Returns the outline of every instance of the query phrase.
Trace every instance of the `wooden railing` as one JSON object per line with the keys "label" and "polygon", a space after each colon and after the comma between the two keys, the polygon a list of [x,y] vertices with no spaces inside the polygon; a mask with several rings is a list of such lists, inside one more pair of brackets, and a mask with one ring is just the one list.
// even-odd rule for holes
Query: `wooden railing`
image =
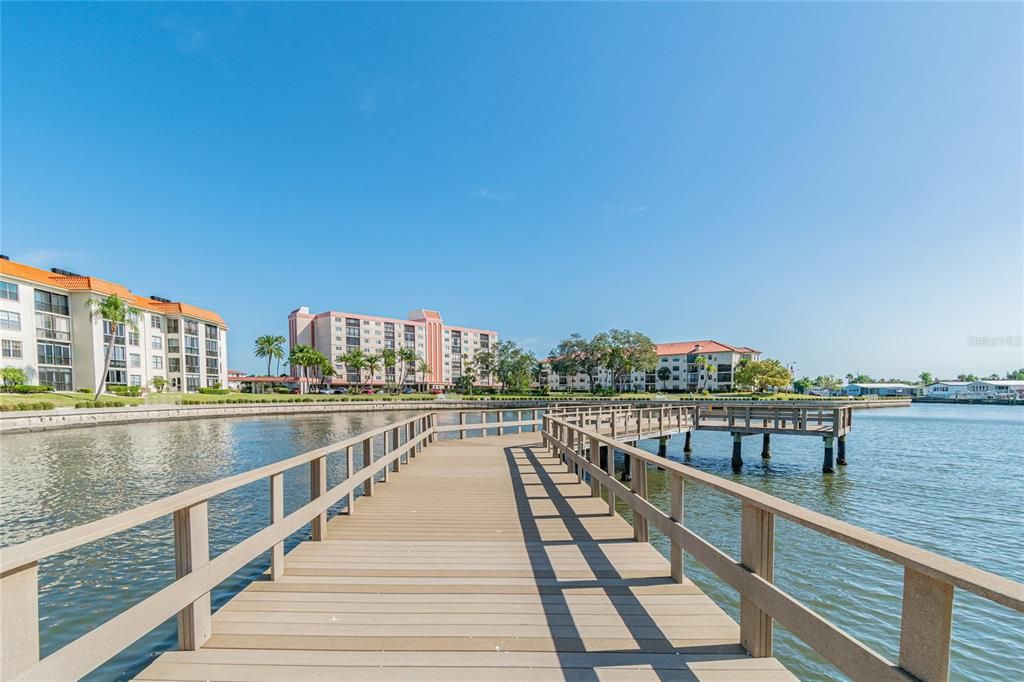
{"label": "wooden railing", "polygon": [[[211,590],[264,552],[271,551],[270,579],[276,580],[284,573],[284,540],[307,524],[312,524],[312,540],[325,540],[328,509],[347,497],[349,514],[355,512],[355,491],[362,485],[364,495],[373,495],[375,480],[382,472],[385,480],[436,438],[436,414],[426,413],[257,469],[193,488],[120,514],[0,550],[0,680],[78,680],[177,613],[179,646],[186,651],[199,648],[211,635]],[[39,660],[38,562],[48,557],[168,515],[173,515],[176,581],[46,657]],[[269,480],[271,524],[211,560],[209,556],[208,521],[208,499],[263,479]],[[310,501],[292,513],[283,514],[284,472],[305,465],[310,466]],[[346,460],[347,479],[327,489],[327,457],[342,454]],[[374,440],[383,435],[384,451],[378,458],[374,458]],[[362,468],[355,470],[356,457],[361,457]]]}
{"label": "wooden railing", "polygon": [[766,430],[779,433],[841,436],[846,434],[852,426],[853,406],[814,405],[810,406],[792,405],[773,405],[767,406],[763,403],[748,402],[717,405],[698,405],[698,428],[705,429],[741,432],[748,431],[762,433]]}
{"label": "wooden railing", "polygon": [[[671,575],[682,582],[684,550],[740,594],[741,643],[753,657],[766,657],[772,654],[773,622],[778,622],[843,672],[857,680],[946,680],[948,675],[954,588],[963,589],[1017,611],[1024,611],[1024,585],[807,509],[759,491],[648,453],[601,432],[599,419],[588,418],[585,413],[544,415],[542,433],[543,445],[562,457],[571,471],[590,480],[592,495],[599,496],[604,487],[610,515],[615,513],[615,499],[623,500],[633,512],[634,539],[647,542],[651,525],[670,540]],[[904,566],[902,615],[898,664],[894,664],[774,585],[774,541],[777,516]],[[683,481],[704,485],[741,500],[741,558],[737,561],[683,525]],[[647,500],[647,465],[665,469],[670,477],[670,512],[666,514]],[[616,448],[632,460],[633,478],[627,485],[615,479],[613,454]],[[630,415],[637,409],[630,407],[620,409]]]}

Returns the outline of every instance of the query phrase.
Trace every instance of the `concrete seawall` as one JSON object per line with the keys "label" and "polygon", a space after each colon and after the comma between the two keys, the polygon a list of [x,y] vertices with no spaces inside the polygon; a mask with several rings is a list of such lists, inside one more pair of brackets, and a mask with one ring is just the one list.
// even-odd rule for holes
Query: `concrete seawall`
{"label": "concrete seawall", "polygon": [[[305,403],[229,404],[149,406],[87,409],[61,408],[45,411],[0,413],[0,434],[41,431],[105,425],[206,418],[269,416],[324,413],[426,410],[432,411],[451,410],[540,409],[557,406],[600,404],[594,400],[570,401],[532,400],[510,401],[491,400],[471,401],[438,400],[434,401],[379,401]],[[850,401],[856,409],[910,406],[910,400]],[[732,401],[717,401],[713,400],[661,401],[667,405],[677,405],[681,402],[707,404],[728,404]],[[802,401],[783,401],[788,405],[805,405]],[[656,404],[660,401],[643,401],[647,404]],[[766,405],[776,404],[769,401],[761,401]],[[828,403],[826,407],[833,407],[836,403]]]}

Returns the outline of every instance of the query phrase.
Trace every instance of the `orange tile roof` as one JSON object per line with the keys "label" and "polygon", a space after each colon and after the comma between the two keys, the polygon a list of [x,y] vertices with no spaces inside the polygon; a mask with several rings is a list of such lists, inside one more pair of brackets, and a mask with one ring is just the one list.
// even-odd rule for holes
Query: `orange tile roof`
{"label": "orange tile roof", "polygon": [[0,274],[68,291],[91,291],[107,295],[116,294],[130,305],[162,313],[182,314],[194,317],[226,327],[226,322],[216,313],[182,302],[164,303],[136,295],[123,285],[88,276],[70,276],[56,273],[13,261],[0,259]]}
{"label": "orange tile roof", "polygon": [[697,354],[730,352],[745,353],[757,353],[758,351],[745,347],[735,347],[712,340],[701,340],[697,341],[677,342],[672,343],[656,344],[656,351],[659,356],[666,355],[674,355]]}

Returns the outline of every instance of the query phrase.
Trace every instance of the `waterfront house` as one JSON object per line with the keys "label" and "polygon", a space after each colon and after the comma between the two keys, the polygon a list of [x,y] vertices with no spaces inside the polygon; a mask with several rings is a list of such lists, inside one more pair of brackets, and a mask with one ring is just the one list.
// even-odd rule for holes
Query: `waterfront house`
{"label": "waterfront house", "polygon": [[925,397],[940,399],[955,399],[965,393],[970,382],[964,381],[938,381],[930,384],[925,387],[924,392]]}
{"label": "waterfront house", "polygon": [[906,397],[911,396],[918,395],[920,391],[919,387],[902,383],[893,383],[873,382],[871,383],[852,383],[843,388],[841,392],[844,395],[853,397],[874,395],[882,397],[891,396],[902,396]]}
{"label": "waterfront house", "polygon": [[967,385],[965,395],[972,399],[990,399],[1009,400],[1013,399],[1020,400],[1024,399],[1024,380],[981,380],[972,382]]}

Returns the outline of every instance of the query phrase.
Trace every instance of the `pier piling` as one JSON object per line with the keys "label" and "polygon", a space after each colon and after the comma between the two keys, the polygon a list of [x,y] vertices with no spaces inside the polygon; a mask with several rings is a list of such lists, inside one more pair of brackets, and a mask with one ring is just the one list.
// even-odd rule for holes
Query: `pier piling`
{"label": "pier piling", "polygon": [[763,440],[761,456],[764,459],[771,459],[770,433],[763,433]]}
{"label": "pier piling", "polygon": [[733,440],[732,461],[732,468],[737,471],[741,469],[743,465],[742,456],[742,434],[738,433],[732,433]]}
{"label": "pier piling", "polygon": [[657,453],[659,457],[667,457],[668,436],[661,436],[659,439],[659,445]]}
{"label": "pier piling", "polygon": [[620,480],[624,482],[631,481],[632,477],[631,466],[631,457],[627,454],[623,454],[623,468],[620,476]]}
{"label": "pier piling", "polygon": [[684,447],[683,449],[684,453],[688,454],[692,452],[692,448],[691,441],[692,431],[687,431],[685,434]]}
{"label": "pier piling", "polygon": [[824,436],[824,455],[823,460],[822,473],[834,474],[833,451],[834,436]]}
{"label": "pier piling", "polygon": [[838,436],[837,464],[843,466],[847,465],[846,454],[846,435]]}

